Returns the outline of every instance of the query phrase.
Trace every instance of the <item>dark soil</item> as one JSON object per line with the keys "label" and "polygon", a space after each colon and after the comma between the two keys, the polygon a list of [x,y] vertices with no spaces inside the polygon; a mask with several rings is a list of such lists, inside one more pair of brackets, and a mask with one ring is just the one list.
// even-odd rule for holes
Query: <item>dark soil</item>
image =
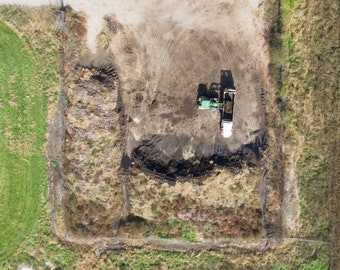
{"label": "dark soil", "polygon": [[[182,180],[190,180],[191,177],[196,177],[205,175],[212,171],[216,165],[230,168],[231,169],[241,169],[243,164],[250,166],[259,166],[262,152],[265,148],[265,134],[261,137],[256,137],[255,141],[245,145],[236,150],[232,151],[225,145],[215,145],[210,147],[215,149],[212,155],[204,155],[204,148],[197,149],[195,157],[185,160],[182,155],[182,146],[188,143],[189,138],[179,138],[173,135],[154,135],[147,139],[141,141],[139,146],[133,151],[133,158],[140,167],[149,173],[153,173],[164,178],[174,181],[179,178]],[[168,153],[173,153],[170,157]]]}

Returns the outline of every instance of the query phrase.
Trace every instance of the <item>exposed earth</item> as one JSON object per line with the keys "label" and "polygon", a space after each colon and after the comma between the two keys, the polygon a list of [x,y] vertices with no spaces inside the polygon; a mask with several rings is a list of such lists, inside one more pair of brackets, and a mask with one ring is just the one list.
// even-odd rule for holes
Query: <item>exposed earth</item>
{"label": "exposed earth", "polygon": [[[118,70],[122,103],[127,121],[127,137],[124,152],[129,156],[134,158],[147,169],[172,178],[178,176],[199,175],[213,168],[206,163],[210,159],[215,159],[215,163],[234,166],[243,162],[254,165],[259,157],[259,148],[265,145],[264,110],[264,97],[269,59],[265,45],[262,1],[203,1],[160,1],[155,5],[154,1],[137,2],[133,1],[102,1],[94,6],[89,3],[76,1],[64,1],[64,5],[70,5],[73,9],[85,12],[87,19],[87,44],[91,60],[95,58],[104,51],[112,53],[112,66]],[[234,136],[225,140],[219,133],[220,115],[218,111],[198,111],[196,104],[198,90],[222,81],[222,87],[234,87],[237,92],[234,121]],[[220,78],[220,70],[228,70],[229,78]],[[202,162],[202,169],[192,168],[192,162]],[[47,4],[46,1],[36,0],[31,5]]]}
{"label": "exposed earth", "polygon": [[[119,16],[105,16],[96,51],[86,50],[84,18],[72,16],[70,8],[65,14],[67,27],[75,30],[74,45],[65,51],[65,86],[66,98],[65,117],[66,137],[63,164],[67,182],[64,199],[66,210],[66,226],[79,235],[107,236],[111,235],[132,238],[164,234],[171,238],[184,236],[178,223],[169,234],[169,221],[176,220],[189,224],[199,239],[222,237],[257,237],[263,234],[263,218],[256,183],[262,175],[261,162],[261,152],[265,145],[265,102],[263,94],[266,86],[267,62],[264,37],[259,33],[264,25],[251,23],[261,14],[256,7],[250,8],[248,16],[255,16],[248,26],[230,21],[239,8],[238,4],[224,5],[217,3],[201,10],[194,4],[184,7],[163,2],[151,13],[146,8],[150,4],[144,3],[134,11],[145,19],[128,21],[118,21]],[[235,88],[237,92],[237,101],[235,105],[235,134],[229,139],[222,138],[219,131],[220,112],[216,111],[199,111],[196,103],[199,90],[208,92],[212,83],[223,85],[216,88]],[[220,14],[223,10],[230,15],[225,17],[224,27],[216,27],[215,17],[207,14]],[[178,17],[179,10],[187,10],[185,17]],[[197,16],[204,16],[204,22],[196,20]],[[221,70],[227,70],[227,76],[221,76]],[[122,6],[121,13],[127,12]],[[254,167],[250,171],[247,166]]]}
{"label": "exposed earth", "polygon": [[[191,168],[191,163],[203,161],[217,155],[221,157],[229,154],[227,162],[237,161],[254,162],[252,154],[242,149],[244,145],[254,143],[256,138],[260,139],[259,145],[263,144],[264,124],[264,108],[261,104],[261,92],[266,88],[268,57],[265,53],[265,42],[262,33],[265,25],[258,19],[262,17],[257,1],[235,2],[215,1],[207,3],[162,1],[155,7],[150,1],[134,5],[135,20],[128,20],[123,16],[131,6],[122,5],[115,15],[106,19],[107,31],[111,35],[109,40],[105,40],[113,53],[114,65],[118,69],[121,85],[121,94],[125,113],[129,121],[127,128],[128,132],[125,153],[139,160],[150,170],[155,170],[168,176],[200,174],[197,168]],[[229,139],[223,139],[219,133],[219,125],[220,115],[218,111],[198,111],[196,103],[199,87],[205,85],[209,89],[211,83],[221,83],[220,70],[229,70],[230,78],[224,78],[224,87],[235,87],[237,91],[237,101],[235,107],[235,134]]]}

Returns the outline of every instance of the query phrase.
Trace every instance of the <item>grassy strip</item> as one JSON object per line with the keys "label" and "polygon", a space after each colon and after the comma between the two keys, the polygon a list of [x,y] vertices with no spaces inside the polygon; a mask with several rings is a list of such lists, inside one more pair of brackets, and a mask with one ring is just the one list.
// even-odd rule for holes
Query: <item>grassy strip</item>
{"label": "grassy strip", "polygon": [[[305,270],[309,269],[318,270],[327,270],[327,257],[325,254],[324,247],[316,244],[296,243],[285,244],[281,249],[271,249],[260,251],[253,251],[240,249],[236,250],[226,248],[222,251],[193,251],[187,250],[186,252],[138,250],[134,251],[108,251],[103,254],[95,266],[94,262],[87,268],[104,270],[109,269],[141,269],[145,270],[152,269],[170,269],[175,270],[198,269],[231,269],[235,270],[254,269],[274,269],[278,270],[295,269]],[[89,255],[88,257],[89,261],[94,261]]]}
{"label": "grassy strip", "polygon": [[[16,7],[0,6],[0,19],[7,22],[20,32],[20,38],[11,30],[0,22],[0,64],[1,88],[0,117],[1,147],[0,158],[1,163],[0,172],[0,252],[0,269],[16,269],[18,265],[23,263],[31,265],[36,269],[44,269],[48,267],[54,267],[62,269],[74,269],[77,253],[61,246],[52,234],[49,222],[49,211],[46,191],[47,181],[45,170],[46,165],[43,156],[43,147],[46,125],[47,105],[55,101],[57,88],[59,83],[58,72],[58,58],[57,45],[54,41],[54,33],[55,11],[51,10],[29,9],[24,9]],[[46,14],[42,19],[41,14]]]}
{"label": "grassy strip", "polygon": [[286,140],[296,141],[300,148],[300,156],[297,166],[297,175],[299,182],[302,220],[303,224],[299,233],[301,237],[305,237],[318,240],[329,240],[330,220],[329,195],[331,191],[332,177],[330,173],[335,163],[335,158],[332,154],[337,135],[337,109],[339,105],[335,90],[337,86],[337,66],[336,59],[339,59],[339,50],[336,50],[337,45],[337,29],[333,26],[336,21],[337,14],[335,0],[323,1],[317,5],[309,4],[305,1],[291,1],[283,0],[282,4],[284,17],[283,22],[283,41],[285,50],[286,66],[286,76],[283,81],[282,94],[287,100],[287,106],[283,114],[286,126]]}
{"label": "grassy strip", "polygon": [[130,253],[125,254],[121,253],[109,253],[104,255],[99,265],[99,269],[103,270],[110,269],[133,269],[138,270],[157,269],[161,269],[166,266],[164,269],[224,269],[221,256],[217,256],[204,252],[196,253],[198,252],[186,253],[182,252],[156,251],[141,251],[139,252]]}
{"label": "grassy strip", "polygon": [[[330,219],[329,198],[333,176],[328,171],[334,171],[336,158],[334,154],[335,139],[337,135],[336,113],[339,105],[336,101],[334,88],[336,87],[336,68],[337,50],[335,50],[336,38],[336,28],[331,27],[336,19],[336,8],[326,8],[332,1],[318,5],[296,0],[280,0],[278,4],[280,23],[275,24],[270,33],[272,65],[280,68],[272,68],[272,72],[279,82],[279,102],[281,113],[281,120],[284,125],[283,142],[287,145],[293,145],[297,147],[298,162],[295,172],[298,178],[302,223],[302,227],[298,233],[298,237],[329,241]],[[281,76],[274,74],[277,69]]]}
{"label": "grassy strip", "polygon": [[[271,58],[270,73],[273,87],[277,89],[277,99],[281,114],[281,120],[277,121],[274,116],[268,125],[275,127],[279,121],[283,123],[282,136],[278,132],[278,137],[282,137],[282,144],[298,146],[296,154],[299,158],[295,172],[298,179],[301,213],[301,227],[298,233],[298,237],[327,241],[336,235],[330,233],[332,217],[329,212],[336,206],[335,200],[330,204],[330,198],[336,196],[337,157],[338,117],[339,100],[336,96],[337,76],[339,69],[336,65],[336,59],[339,59],[339,47],[337,43],[337,32],[336,23],[337,9],[335,1],[330,0],[320,3],[311,2],[300,0],[269,0],[267,16],[269,27],[268,35],[270,43],[270,54]],[[287,260],[283,258],[273,265],[274,269],[328,269],[330,251],[327,245],[323,245],[320,259],[308,257],[306,252],[303,264],[293,256]],[[274,113],[275,104],[271,104]],[[333,224],[337,224],[334,219]]]}
{"label": "grassy strip", "polygon": [[[304,270],[327,270],[328,268],[328,262],[325,260],[315,260],[305,264],[295,269]],[[276,264],[273,266],[273,270],[288,270],[292,269],[290,265],[289,267],[281,264]]]}
{"label": "grassy strip", "polygon": [[0,120],[1,131],[0,154],[1,161],[0,172],[0,252],[0,269],[15,269],[22,263],[28,264],[37,269],[55,268],[62,269],[74,269],[78,257],[76,252],[62,246],[52,234],[49,222],[49,210],[47,198],[47,181],[45,169],[46,165],[43,157],[44,151],[43,147],[46,124],[47,106],[56,100],[56,90],[59,84],[58,67],[58,45],[55,41],[54,33],[55,11],[51,9],[25,9],[16,7],[0,6],[0,19],[12,25],[20,34],[20,38],[11,30],[0,22],[0,79]]}
{"label": "grassy strip", "polygon": [[42,192],[46,186],[45,163],[43,156],[43,147],[45,130],[46,104],[45,97],[38,87],[40,78],[41,69],[32,52],[26,49],[25,45],[17,35],[3,23],[0,23],[0,61],[1,65],[0,80],[0,130],[1,134],[0,149],[0,160],[1,164],[0,179],[0,207],[1,211],[0,236],[0,261],[15,252],[21,242],[29,235],[36,225],[41,201]]}

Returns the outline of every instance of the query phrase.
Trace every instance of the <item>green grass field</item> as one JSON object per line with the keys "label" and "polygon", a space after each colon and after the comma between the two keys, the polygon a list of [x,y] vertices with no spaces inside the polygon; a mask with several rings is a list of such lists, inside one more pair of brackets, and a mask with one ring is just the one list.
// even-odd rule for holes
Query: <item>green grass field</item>
{"label": "green grass field", "polygon": [[45,163],[43,155],[43,148],[45,129],[45,120],[47,112],[45,95],[41,90],[41,68],[33,53],[17,35],[3,23],[0,22],[0,141],[0,263],[17,251],[20,245],[32,232],[36,226],[43,193],[47,184],[45,169]]}

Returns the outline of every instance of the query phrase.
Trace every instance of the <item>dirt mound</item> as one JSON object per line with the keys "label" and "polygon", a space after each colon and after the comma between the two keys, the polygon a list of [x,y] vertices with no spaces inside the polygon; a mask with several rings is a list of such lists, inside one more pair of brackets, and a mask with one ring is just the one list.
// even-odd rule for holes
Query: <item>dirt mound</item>
{"label": "dirt mound", "polygon": [[[233,169],[240,169],[244,163],[250,166],[255,166],[259,164],[261,156],[261,152],[265,147],[265,134],[261,137],[256,137],[255,141],[245,145],[233,151],[229,149],[227,145],[206,145],[197,146],[194,152],[195,156],[186,159],[182,149],[190,142],[190,138],[186,137],[180,137],[171,135],[153,135],[146,139],[142,140],[137,148],[133,151],[133,157],[137,164],[143,169],[172,181],[180,178],[183,180],[204,175],[212,171],[215,166],[224,166]],[[205,151],[206,148],[211,148],[213,151]]]}
{"label": "dirt mound", "polygon": [[154,135],[149,138],[141,141],[139,146],[133,151],[133,156],[138,165],[143,169],[145,169],[150,173],[154,173],[173,181],[178,177],[183,177],[192,176],[194,177],[202,175],[213,169],[213,163],[207,158],[199,157],[199,156],[187,159],[183,158],[182,147],[188,142],[189,138],[179,138],[174,135]]}

